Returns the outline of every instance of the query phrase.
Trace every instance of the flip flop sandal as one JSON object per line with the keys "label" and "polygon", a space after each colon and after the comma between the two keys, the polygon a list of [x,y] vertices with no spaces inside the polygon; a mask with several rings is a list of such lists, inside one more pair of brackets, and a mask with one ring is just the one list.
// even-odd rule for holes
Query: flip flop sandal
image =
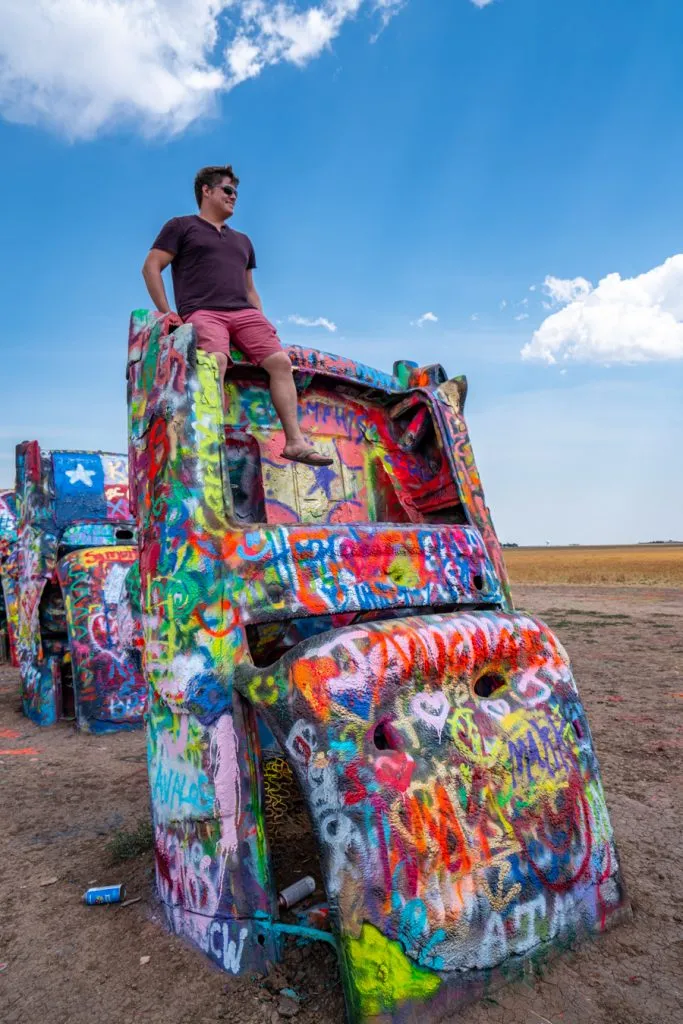
{"label": "flip flop sandal", "polygon": [[314,467],[322,467],[332,465],[334,460],[321,454],[314,450],[311,450],[295,456],[289,455],[282,453],[281,457],[286,460]]}

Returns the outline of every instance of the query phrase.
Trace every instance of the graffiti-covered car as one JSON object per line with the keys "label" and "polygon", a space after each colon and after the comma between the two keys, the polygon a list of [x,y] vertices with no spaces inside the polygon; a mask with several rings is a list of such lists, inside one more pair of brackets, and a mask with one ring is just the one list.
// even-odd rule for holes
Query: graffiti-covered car
{"label": "graffiti-covered car", "polygon": [[141,666],[136,533],[129,510],[126,456],[116,454],[82,451],[42,451],[37,441],[19,444],[16,452],[18,632],[17,643],[24,713],[39,725],[51,725],[62,719],[74,719],[80,728],[96,732],[141,725],[144,711],[145,687]]}
{"label": "graffiti-covered car", "polygon": [[[465,378],[448,379],[441,367],[398,362],[390,375],[330,354],[291,346],[302,429],[333,465],[313,468],[282,459],[284,439],[262,371],[239,360],[228,370],[225,414],[215,358],[197,350],[193,327],[141,310],[131,321],[128,370],[131,489],[138,522],[145,663],[150,689],[148,756],[154,820],[157,886],[171,924],[229,972],[264,970],[281,956],[285,935],[331,942],[339,954],[348,1021],[440,1021],[455,1006],[582,935],[599,932],[629,912],[588,722],[563,647],[544,622],[513,609],[502,553],[485,501],[463,414]],[[280,915],[268,812],[268,758],[275,750],[294,774],[312,822],[327,905],[291,922]]]}
{"label": "graffiti-covered car", "polygon": [[16,640],[18,612],[16,585],[16,504],[14,492],[9,490],[0,490],[0,660],[4,659],[10,662],[14,667],[18,667]]}

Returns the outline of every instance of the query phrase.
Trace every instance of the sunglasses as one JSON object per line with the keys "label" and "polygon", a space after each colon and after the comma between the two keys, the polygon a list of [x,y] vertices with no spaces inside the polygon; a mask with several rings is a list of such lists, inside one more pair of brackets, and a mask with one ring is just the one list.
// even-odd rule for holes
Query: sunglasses
{"label": "sunglasses", "polygon": [[226,196],[231,197],[237,197],[238,193],[237,194],[237,189],[232,186],[228,185],[229,186],[217,186],[222,190]]}

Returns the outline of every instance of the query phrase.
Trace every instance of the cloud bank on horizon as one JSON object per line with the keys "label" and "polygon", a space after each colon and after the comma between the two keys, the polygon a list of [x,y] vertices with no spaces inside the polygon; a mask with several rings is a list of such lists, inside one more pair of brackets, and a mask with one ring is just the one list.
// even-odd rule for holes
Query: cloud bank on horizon
{"label": "cloud bank on horizon", "polygon": [[683,359],[683,254],[675,254],[656,267],[633,278],[623,278],[617,273],[608,274],[595,287],[584,278],[566,279],[545,277],[544,290],[552,306],[562,306],[547,317],[520,352],[524,360],[541,360],[551,364],[561,361],[591,362],[604,364],[635,363]]}
{"label": "cloud bank on horizon", "polygon": [[[0,0],[0,114],[9,121],[47,126],[75,139],[91,138],[102,129],[120,122],[133,123],[145,133],[165,132],[178,133],[214,107],[218,96],[281,61],[303,67],[329,47],[347,21],[363,13],[375,19],[380,31],[409,0],[322,0],[314,5],[301,0],[141,0]],[[485,7],[492,0],[470,0],[476,7]]]}

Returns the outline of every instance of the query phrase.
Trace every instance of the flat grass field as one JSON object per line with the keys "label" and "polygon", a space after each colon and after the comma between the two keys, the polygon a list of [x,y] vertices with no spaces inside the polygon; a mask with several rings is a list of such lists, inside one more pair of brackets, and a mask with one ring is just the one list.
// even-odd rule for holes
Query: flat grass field
{"label": "flat grass field", "polygon": [[643,545],[625,546],[525,547],[503,549],[512,584],[626,585],[630,586],[683,587],[683,544]]}

